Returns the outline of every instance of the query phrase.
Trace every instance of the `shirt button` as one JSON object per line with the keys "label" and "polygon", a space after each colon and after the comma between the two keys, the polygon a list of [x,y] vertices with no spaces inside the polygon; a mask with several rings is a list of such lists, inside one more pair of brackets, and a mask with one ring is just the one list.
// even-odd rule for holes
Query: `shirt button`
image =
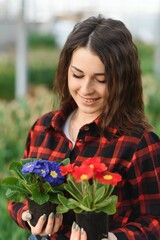
{"label": "shirt button", "polygon": [[84,127],[84,131],[88,131],[89,130],[89,126],[87,125],[85,126]]}

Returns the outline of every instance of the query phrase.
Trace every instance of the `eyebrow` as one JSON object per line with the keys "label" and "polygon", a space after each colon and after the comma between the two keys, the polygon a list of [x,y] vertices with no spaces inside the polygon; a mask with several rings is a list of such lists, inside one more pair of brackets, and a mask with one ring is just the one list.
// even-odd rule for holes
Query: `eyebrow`
{"label": "eyebrow", "polygon": [[[72,65],[71,68],[72,68],[80,72],[81,73],[83,73],[83,71]],[[99,76],[103,75],[104,77],[105,73],[96,73],[93,75]]]}

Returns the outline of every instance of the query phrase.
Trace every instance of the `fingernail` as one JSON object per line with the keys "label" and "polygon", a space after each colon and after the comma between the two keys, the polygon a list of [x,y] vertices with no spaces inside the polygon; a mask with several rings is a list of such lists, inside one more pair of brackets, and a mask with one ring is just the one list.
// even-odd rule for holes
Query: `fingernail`
{"label": "fingernail", "polygon": [[29,220],[31,220],[32,217],[30,213],[27,213],[26,215],[26,219]]}
{"label": "fingernail", "polygon": [[85,234],[84,233],[84,229],[82,227],[81,229],[81,235]]}
{"label": "fingernail", "polygon": [[73,222],[73,228],[75,231],[76,226],[76,222]]}
{"label": "fingernail", "polygon": [[78,231],[79,227],[78,224],[76,224],[75,229],[75,231]]}
{"label": "fingernail", "polygon": [[56,213],[56,218],[57,218],[61,215],[59,213]]}
{"label": "fingernail", "polygon": [[42,217],[43,220],[46,220],[47,216],[46,218],[46,214],[43,214]]}
{"label": "fingernail", "polygon": [[50,218],[54,219],[52,218],[54,218],[54,213],[52,211],[50,214]]}

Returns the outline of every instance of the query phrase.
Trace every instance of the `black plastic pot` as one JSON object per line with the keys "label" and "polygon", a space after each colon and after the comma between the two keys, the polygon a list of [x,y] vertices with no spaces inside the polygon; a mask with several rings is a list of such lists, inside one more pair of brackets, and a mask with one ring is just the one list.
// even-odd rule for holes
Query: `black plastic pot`
{"label": "black plastic pot", "polygon": [[79,226],[80,228],[84,228],[87,234],[87,240],[99,240],[103,238],[107,238],[108,236],[108,215],[102,212],[82,212],[84,213],[76,214],[76,222]]}
{"label": "black plastic pot", "polygon": [[34,202],[33,200],[29,199],[28,200],[28,204],[29,210],[32,216],[32,220],[31,218],[30,223],[31,223],[33,227],[34,226],[36,225],[39,218],[44,214],[46,214],[47,218],[48,218],[48,217],[51,212],[55,213],[56,211],[56,207],[57,205],[53,203],[49,202],[43,203],[45,204],[40,205]]}

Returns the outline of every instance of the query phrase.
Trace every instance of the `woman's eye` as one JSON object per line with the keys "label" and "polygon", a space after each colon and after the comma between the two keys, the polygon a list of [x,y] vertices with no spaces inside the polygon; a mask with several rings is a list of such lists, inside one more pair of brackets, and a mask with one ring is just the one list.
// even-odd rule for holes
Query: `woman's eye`
{"label": "woman's eye", "polygon": [[83,76],[78,76],[80,75],[73,74],[73,77],[78,78],[83,78]]}
{"label": "woman's eye", "polygon": [[102,83],[106,83],[106,80],[100,80],[96,79],[97,82]]}

